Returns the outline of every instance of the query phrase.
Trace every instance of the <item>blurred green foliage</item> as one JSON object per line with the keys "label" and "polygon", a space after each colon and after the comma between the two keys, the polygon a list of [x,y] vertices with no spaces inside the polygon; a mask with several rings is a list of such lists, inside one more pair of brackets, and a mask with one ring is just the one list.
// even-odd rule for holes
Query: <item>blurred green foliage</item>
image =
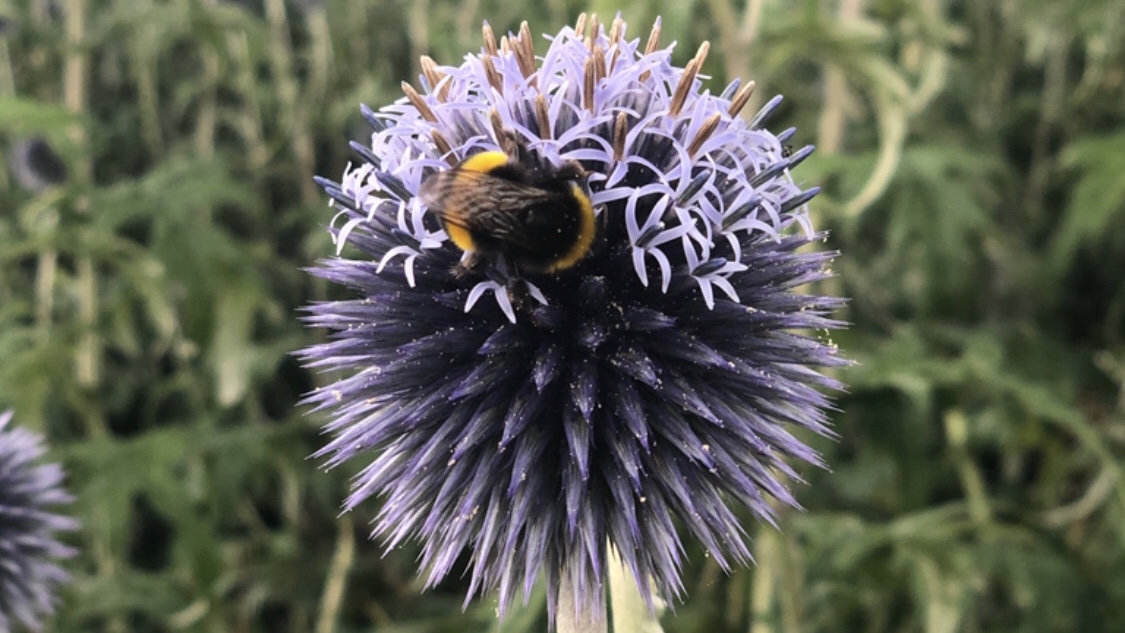
{"label": "blurred green foliage", "polygon": [[[711,0],[581,4],[552,0],[536,8],[491,0],[244,0],[0,0],[0,191],[0,407],[14,407],[22,423],[44,430],[68,468],[84,530],[74,538],[83,551],[52,631],[413,632],[546,630],[542,594],[497,626],[493,600],[460,609],[465,583],[455,580],[421,594],[411,549],[385,552],[365,538],[374,507],[338,519],[349,472],[322,473],[307,456],[320,445],[318,421],[294,405],[317,381],[288,354],[318,337],[300,325],[298,307],[329,292],[300,269],[334,252],[323,227],[333,214],[310,177],[340,175],[349,158],[346,140],[365,137],[357,104],[383,105],[399,97],[399,82],[417,78],[422,53],[450,65],[478,47],[482,18],[503,34],[527,19],[535,32],[553,32],[587,8],[607,17],[622,9],[633,37],[643,37],[659,11],[682,64],[705,38],[714,43],[706,68],[717,88],[736,75],[758,81],[758,103],[779,92],[787,97],[773,129],[797,125],[796,143],[819,146],[796,176],[826,188],[813,207],[819,226],[830,229],[839,275],[821,290],[853,298],[838,344],[860,363],[842,374],[851,389],[839,399],[838,441],[817,441],[834,472],[810,472],[797,494],[808,510],[784,514],[780,530],[756,528],[757,567],[726,575],[696,548],[685,574],[690,598],[663,621],[668,632],[1120,631],[1125,615],[1125,1],[923,0]],[[48,166],[43,156],[15,151],[31,137],[46,140],[66,169],[43,183],[28,178]]]}

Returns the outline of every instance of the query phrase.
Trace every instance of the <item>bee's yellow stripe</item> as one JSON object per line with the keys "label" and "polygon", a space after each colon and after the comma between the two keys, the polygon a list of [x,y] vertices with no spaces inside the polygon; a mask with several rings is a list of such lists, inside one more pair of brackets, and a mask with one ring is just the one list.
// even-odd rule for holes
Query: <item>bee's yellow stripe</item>
{"label": "bee's yellow stripe", "polygon": [[476,250],[476,245],[469,231],[462,227],[446,221],[444,228],[448,236],[454,243],[457,247],[463,251],[472,251]]}
{"label": "bee's yellow stripe", "polygon": [[551,266],[548,272],[554,272],[572,267],[587,254],[591,247],[595,236],[595,215],[591,200],[582,187],[572,183],[571,188],[571,195],[579,207],[579,230],[577,238],[571,248]]}
{"label": "bee's yellow stripe", "polygon": [[[444,222],[444,227],[448,236],[458,248],[464,251],[475,251],[477,247],[471,234],[464,226],[464,210],[454,206],[446,211],[450,221]],[[456,168],[457,171],[488,173],[509,163],[511,158],[504,152],[495,150],[477,153],[461,162]]]}
{"label": "bee's yellow stripe", "polygon": [[[509,163],[511,159],[505,152],[493,150],[481,152],[473,155],[461,162],[455,169],[459,171],[477,172],[486,174]],[[477,247],[471,233],[464,227],[465,221],[463,217],[464,210],[455,206],[445,212],[450,216],[449,221],[444,222],[444,227],[448,236],[458,248],[464,251],[475,251]]]}
{"label": "bee's yellow stripe", "polygon": [[473,155],[462,162],[458,167],[458,169],[483,173],[487,173],[505,165],[510,162],[510,157],[505,153],[501,151],[485,151]]}

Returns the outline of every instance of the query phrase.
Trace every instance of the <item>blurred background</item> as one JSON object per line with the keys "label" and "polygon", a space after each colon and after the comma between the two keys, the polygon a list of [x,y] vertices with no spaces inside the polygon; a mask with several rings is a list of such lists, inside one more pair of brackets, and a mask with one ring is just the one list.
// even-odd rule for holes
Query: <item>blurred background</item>
{"label": "blurred background", "polygon": [[479,49],[482,19],[504,34],[526,19],[534,33],[554,33],[585,10],[609,19],[620,9],[633,38],[645,36],[658,13],[682,65],[705,38],[713,43],[705,68],[717,93],[734,76],[757,81],[757,105],[779,92],[786,98],[770,129],[798,128],[793,144],[818,146],[795,177],[825,189],[812,205],[817,227],[830,230],[839,276],[816,291],[850,296],[849,330],[833,337],[860,364],[839,374],[851,388],[839,398],[838,441],[813,440],[833,471],[808,470],[796,492],[807,511],[785,513],[779,530],[754,526],[757,566],[726,575],[694,545],[684,575],[689,599],[662,620],[668,633],[1125,631],[1125,0],[971,0],[632,0],[622,5],[553,0],[534,7],[498,0],[0,0],[0,335],[0,409],[15,408],[17,423],[45,432],[67,470],[83,531],[68,538],[80,548],[53,632],[379,632],[545,631],[542,592],[498,626],[493,598],[460,608],[467,582],[456,578],[421,594],[411,547],[388,553],[366,538],[374,506],[337,518],[349,471],[324,472],[307,456],[321,445],[319,419],[296,405],[318,380],[290,355],[320,337],[299,323],[299,306],[338,294],[301,270],[334,252],[325,228],[333,213],[311,176],[338,178],[351,157],[347,141],[368,136],[358,105],[378,107],[399,98],[402,79],[418,84],[420,54],[451,65]]}

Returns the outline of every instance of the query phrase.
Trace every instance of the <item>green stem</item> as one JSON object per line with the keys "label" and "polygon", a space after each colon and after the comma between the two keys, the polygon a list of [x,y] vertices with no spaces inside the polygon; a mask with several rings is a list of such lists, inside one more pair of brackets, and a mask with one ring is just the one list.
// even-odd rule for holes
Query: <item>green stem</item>
{"label": "green stem", "polygon": [[664,633],[655,615],[641,597],[636,580],[631,571],[626,567],[614,548],[610,548],[608,576],[609,596],[612,609],[613,631],[617,633]]}
{"label": "green stem", "polygon": [[[279,127],[290,140],[290,146],[301,169],[301,173],[308,174],[314,171],[315,157],[309,122],[305,121],[300,90],[295,71],[296,60],[289,32],[290,26],[284,0],[265,0],[265,11],[271,34],[271,42],[268,50],[274,80],[279,98]],[[319,194],[313,181],[306,177],[298,180],[302,203],[310,207],[317,202]]]}
{"label": "green stem", "polygon": [[[836,63],[828,62],[824,70],[824,104],[818,124],[817,150],[825,155],[830,156],[839,153],[844,143],[847,126],[847,108],[851,99],[847,77],[844,70]],[[863,10],[862,0],[845,0],[839,5],[836,20],[845,28],[859,18]]]}
{"label": "green stem", "polygon": [[[14,72],[11,61],[11,57],[6,39],[0,39],[0,95],[7,97],[15,95]],[[6,178],[6,173],[0,177],[1,178]]]}
{"label": "green stem", "polygon": [[775,610],[775,583],[779,541],[776,532],[763,526],[756,541],[756,565],[751,593],[751,619],[750,633],[775,633],[779,628]]}
{"label": "green stem", "polygon": [[[68,7],[66,18],[66,36],[68,52],[64,68],[64,99],[68,110],[76,115],[78,120],[70,129],[72,141],[79,154],[86,157],[77,162],[75,179],[82,185],[88,185],[92,178],[92,165],[88,157],[88,137],[82,121],[87,109],[87,86],[89,62],[85,47],[86,5],[85,0],[73,0]],[[92,257],[87,253],[82,253],[77,261],[78,290],[77,294],[78,312],[83,331],[75,353],[75,373],[77,382],[83,387],[93,389],[100,383],[100,345],[96,333],[96,320],[98,308],[98,282]],[[83,196],[74,203],[80,213],[88,212],[89,199]]]}
{"label": "green stem", "polygon": [[992,513],[985,484],[979,471],[972,459],[967,448],[968,422],[963,412],[957,408],[946,413],[943,418],[946,437],[952,450],[959,478],[967,499],[971,517],[979,526],[992,521]]}
{"label": "green stem", "polygon": [[347,584],[348,574],[354,560],[355,544],[352,522],[347,514],[338,519],[338,536],[336,549],[333,555],[320,604],[318,619],[315,629],[316,633],[330,633],[337,630],[337,623]]}
{"label": "green stem", "polygon": [[[217,93],[220,80],[220,57],[213,45],[209,44],[201,49],[201,58],[203,69],[203,82],[200,92],[199,105],[194,134],[194,146],[197,155],[209,160],[213,158],[216,126],[218,114]],[[204,6],[210,9],[217,4],[217,0],[203,0]]]}
{"label": "green stem", "polygon": [[564,575],[560,582],[556,627],[558,633],[608,633],[608,627],[604,600],[600,601],[602,606],[596,610],[591,610],[588,605],[580,605],[576,603],[575,587],[569,578]]}
{"label": "green stem", "polygon": [[244,105],[237,123],[246,144],[250,171],[257,172],[264,169],[271,156],[271,151],[265,140],[262,111],[255,82],[253,71],[258,61],[252,53],[248,34],[244,31],[233,31],[228,33],[227,42],[231,58],[231,64],[236,74],[236,84]]}

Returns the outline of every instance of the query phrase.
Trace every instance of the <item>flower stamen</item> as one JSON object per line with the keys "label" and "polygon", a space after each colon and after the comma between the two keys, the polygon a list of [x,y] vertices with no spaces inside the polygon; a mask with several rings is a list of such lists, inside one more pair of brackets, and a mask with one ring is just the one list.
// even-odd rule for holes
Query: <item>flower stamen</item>
{"label": "flower stamen", "polygon": [[614,160],[619,162],[624,156],[627,133],[627,122],[628,118],[626,112],[619,112],[616,117],[614,128],[613,140]]}
{"label": "flower stamen", "polygon": [[521,25],[519,34],[516,40],[513,44],[515,49],[517,63],[524,78],[530,78],[530,83],[533,87],[537,86],[537,71],[534,49],[534,45],[528,24],[525,20]]}
{"label": "flower stamen", "polygon": [[401,85],[403,91],[409,101],[418,111],[420,116],[425,120],[431,123],[437,123],[438,120],[435,114],[425,102],[420,94],[415,89],[412,85],[404,81]]}
{"label": "flower stamen", "polygon": [[618,16],[612,21],[609,39],[612,43],[617,44],[619,43],[624,31],[624,20]]}
{"label": "flower stamen", "polygon": [[451,166],[455,166],[458,162],[458,161],[453,152],[451,145],[437,129],[431,131],[431,137],[440,153]]}
{"label": "flower stamen", "polygon": [[694,158],[705,142],[710,138],[717,128],[722,116],[720,113],[713,113],[702,125],[689,145],[687,152],[690,157]]}
{"label": "flower stamen", "polygon": [[552,139],[552,130],[546,98],[541,93],[536,95],[535,104],[535,110],[539,131],[540,138],[547,140]]}
{"label": "flower stamen", "polygon": [[610,73],[614,72],[617,66],[617,63],[620,57],[621,52],[621,48],[618,43],[614,43],[611,47],[612,52],[612,56],[609,65],[608,69]]}
{"label": "flower stamen", "polygon": [[672,116],[679,115],[693,86],[694,81],[706,58],[710,47],[709,42],[703,41],[695,56],[686,66],[674,91],[669,111]]}
{"label": "flower stamen", "polygon": [[[661,29],[661,20],[658,16],[654,23],[644,50],[644,56],[654,53],[659,45]],[[652,73],[651,69],[646,69],[638,77],[639,82],[643,84],[651,77]]]}
{"label": "flower stamen", "polygon": [[482,27],[482,35],[486,54],[490,56],[495,56],[498,54],[497,45],[494,33],[489,23],[485,21]]}
{"label": "flower stamen", "polygon": [[654,52],[659,45],[661,32],[661,20],[659,17],[655,20],[644,50],[644,54],[648,55]]}
{"label": "flower stamen", "polygon": [[738,89],[731,101],[731,104],[728,110],[728,114],[733,118],[738,116],[749,100],[755,88],[755,81],[750,81]]}
{"label": "flower stamen", "polygon": [[497,91],[499,95],[503,96],[503,85],[494,63],[491,55],[485,54],[481,59],[485,72],[486,78],[490,86]]}
{"label": "flower stamen", "polygon": [[449,89],[449,82],[446,81],[447,75],[438,69],[434,60],[428,56],[423,55],[420,59],[420,63],[421,69],[429,85],[431,93],[435,95],[440,102],[446,102],[448,97]]}
{"label": "flower stamen", "polygon": [[594,92],[596,77],[596,71],[594,57],[587,57],[585,62],[584,75],[583,107],[590,112],[594,113]]}
{"label": "flower stamen", "polygon": [[516,149],[516,141],[512,137],[511,133],[505,129],[502,119],[497,109],[494,107],[489,110],[489,119],[493,132],[495,138],[501,150],[512,156]]}
{"label": "flower stamen", "polygon": [[605,50],[599,45],[595,45],[592,55],[595,62],[596,81],[603,81],[607,74],[607,69],[605,59]]}

